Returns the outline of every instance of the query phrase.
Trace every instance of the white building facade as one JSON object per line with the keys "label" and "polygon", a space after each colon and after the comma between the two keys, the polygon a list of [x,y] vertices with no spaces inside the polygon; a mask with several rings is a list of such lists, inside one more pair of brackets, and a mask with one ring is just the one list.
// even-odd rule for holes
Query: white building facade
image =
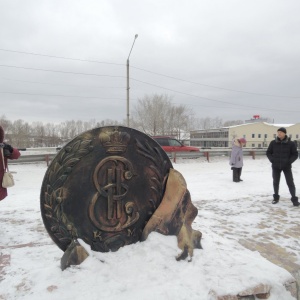
{"label": "white building facade", "polygon": [[277,136],[277,130],[281,127],[285,127],[287,131],[287,135],[291,138],[292,141],[297,141],[299,145],[300,137],[300,123],[292,124],[274,124],[263,122],[257,122],[253,123],[249,123],[227,127],[223,127],[218,129],[196,130],[190,132],[190,145],[199,147],[203,148],[220,147],[231,147],[231,143],[232,139],[237,138],[245,138],[247,141],[247,147],[257,148],[268,147],[269,143]]}

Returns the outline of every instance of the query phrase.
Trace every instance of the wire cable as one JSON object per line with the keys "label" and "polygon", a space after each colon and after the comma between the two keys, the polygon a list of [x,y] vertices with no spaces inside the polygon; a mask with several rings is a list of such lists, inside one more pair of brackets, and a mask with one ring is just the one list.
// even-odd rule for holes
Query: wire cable
{"label": "wire cable", "polygon": [[114,88],[121,89],[125,89],[125,85],[124,87],[108,86],[86,86],[70,85],[66,84],[48,83],[42,82],[30,81],[14,79],[6,78],[0,78],[3,80],[11,81],[15,82],[19,82],[30,83],[46,85],[61,86],[73,87],[86,88],[97,88],[95,89],[102,88],[109,88],[116,89]]}
{"label": "wire cable", "polygon": [[38,96],[51,97],[56,97],[73,98],[84,98],[91,99],[108,100],[123,100],[126,98],[107,98],[109,97],[102,98],[94,96],[82,96],[68,95],[50,94],[45,94],[31,93],[13,92],[4,92],[0,91],[0,94],[5,94],[22,95]]}
{"label": "wire cable", "polygon": [[[255,106],[253,106],[241,104],[236,104],[231,102],[214,99],[209,98],[191,94],[170,89],[162,87],[162,86],[152,84],[145,82],[132,78],[130,79],[144,84],[145,84],[153,86],[160,88],[177,93],[197,98],[215,102],[232,105],[241,107],[252,108],[265,109],[275,111],[284,111],[281,109],[266,108]],[[289,111],[283,110],[286,112],[295,112],[295,110]]]}
{"label": "wire cable", "polygon": [[85,62],[96,63],[103,64],[118,65],[125,66],[125,64],[115,63],[106,62],[102,62],[94,60],[90,60],[74,58],[63,57],[50,55],[41,54],[28,52],[12,50],[4,49],[0,49],[0,51],[3,51],[17,53],[29,55],[39,56],[46,57],[69,60]]}
{"label": "wire cable", "polygon": [[4,65],[0,64],[0,67],[7,67],[20,69],[24,69],[38,71],[50,72],[68,74],[81,75],[88,76],[92,76],[107,77],[122,78],[126,78],[125,76],[107,75],[98,74],[92,73],[85,73],[77,72],[63,71],[53,70],[36,68],[24,67],[8,65]]}
{"label": "wire cable", "polygon": [[204,84],[186,80],[184,79],[179,78],[154,72],[144,69],[132,66],[130,67],[133,68],[149,73],[172,79],[173,79],[184,82],[198,85],[212,88],[229,91],[234,92],[243,93],[247,94],[264,96],[271,97],[285,98],[298,99],[300,98],[299,96],[294,96],[278,95],[268,94],[252,92],[238,90],[225,88],[223,87],[219,87],[211,85]]}
{"label": "wire cable", "polygon": [[[142,68],[136,67],[131,65],[130,67],[141,71],[156,75],[161,76],[172,79],[177,80],[184,82],[193,84],[207,87],[227,91],[247,94],[252,95],[257,95],[269,97],[283,98],[298,99],[300,98],[299,96],[274,95],[274,94],[261,93],[245,91],[240,90],[232,89],[210,85],[190,81],[176,77],[155,72],[147,70]],[[42,54],[29,52],[4,49],[1,48],[0,51],[4,51],[8,52],[24,54],[38,56],[54,58],[59,59],[71,60],[78,61],[94,63],[105,64],[124,66],[125,66],[125,64],[115,63],[106,62],[102,62],[95,60],[88,60],[84,59],[72,58],[57,56]]]}

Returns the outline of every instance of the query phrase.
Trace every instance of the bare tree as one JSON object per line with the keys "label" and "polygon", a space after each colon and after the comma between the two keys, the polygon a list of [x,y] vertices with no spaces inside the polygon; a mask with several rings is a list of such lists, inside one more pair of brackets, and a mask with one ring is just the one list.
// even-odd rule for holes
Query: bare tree
{"label": "bare tree", "polygon": [[240,120],[232,120],[224,122],[223,126],[225,127],[237,125],[240,125],[244,123],[244,121]]}
{"label": "bare tree", "polygon": [[121,123],[115,120],[107,119],[103,120],[102,121],[97,123],[98,127],[111,126],[117,125],[121,125]]}
{"label": "bare tree", "polygon": [[207,117],[205,118],[195,119],[193,125],[194,123],[194,129],[206,129],[219,128],[223,126],[222,121],[223,120],[218,117],[214,118]]}
{"label": "bare tree", "polygon": [[53,147],[57,146],[61,144],[61,139],[59,138],[58,131],[58,127],[55,125],[51,123],[47,123],[45,126],[45,132],[47,139],[46,138],[46,143],[48,147]]}
{"label": "bare tree", "polygon": [[173,99],[167,95],[159,95],[155,94],[152,96],[146,95],[143,99],[139,99],[137,105],[134,107],[133,118],[131,121],[132,127],[133,127],[150,135],[174,135],[181,139],[182,132],[189,129],[192,112],[182,105],[178,106],[173,105],[171,101]]}
{"label": "bare tree", "polygon": [[176,107],[172,107],[170,111],[170,125],[169,123],[170,132],[172,135],[176,135],[178,139],[183,139],[189,137],[189,132],[192,127],[193,113],[191,110],[182,105]]}
{"label": "bare tree", "polygon": [[9,130],[11,129],[12,125],[11,121],[8,120],[5,115],[2,115],[0,118],[0,124],[4,130],[4,131],[6,134],[8,133],[9,135]]}
{"label": "bare tree", "polygon": [[118,121],[108,119],[100,121],[93,119],[84,122],[80,120],[74,121],[74,120],[62,122],[59,124],[47,123],[46,125],[41,122],[34,122],[30,124],[20,119],[16,121],[12,122],[7,119],[5,115],[1,115],[0,118],[0,124],[3,128],[5,132],[5,140],[16,147],[22,148],[33,147],[55,147],[60,146],[72,139],[76,136],[83,132],[97,127],[113,125],[121,125]]}
{"label": "bare tree", "polygon": [[30,145],[30,136],[31,132],[30,131],[30,127],[28,123],[23,121],[23,120],[20,119],[13,122],[12,125],[10,132],[10,140],[9,142],[14,145],[14,147],[24,148],[25,147],[29,147]]}
{"label": "bare tree", "polygon": [[45,146],[45,141],[46,137],[45,130],[44,126],[42,122],[33,122],[31,126],[31,130],[32,146],[35,147],[41,147]]}

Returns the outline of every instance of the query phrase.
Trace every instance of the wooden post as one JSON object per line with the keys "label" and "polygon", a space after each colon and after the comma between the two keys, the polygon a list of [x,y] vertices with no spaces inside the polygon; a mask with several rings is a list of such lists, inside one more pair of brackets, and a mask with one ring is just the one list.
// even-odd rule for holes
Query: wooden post
{"label": "wooden post", "polygon": [[204,153],[204,154],[208,162],[209,162],[209,152],[207,151],[205,152]]}
{"label": "wooden post", "polygon": [[172,154],[173,162],[176,163],[176,152],[172,152]]}
{"label": "wooden post", "polygon": [[48,168],[49,164],[49,154],[46,154],[45,156],[45,160]]}
{"label": "wooden post", "polygon": [[250,152],[251,157],[252,155],[252,159],[255,159],[255,151],[253,150],[251,151]]}

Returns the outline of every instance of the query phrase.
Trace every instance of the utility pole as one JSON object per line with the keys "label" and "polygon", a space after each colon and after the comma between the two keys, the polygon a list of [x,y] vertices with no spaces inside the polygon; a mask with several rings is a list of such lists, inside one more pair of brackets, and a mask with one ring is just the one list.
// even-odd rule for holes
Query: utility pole
{"label": "utility pole", "polygon": [[127,65],[126,63],[127,69],[127,126],[128,128],[130,124],[129,123],[129,88],[130,90],[129,83],[129,58],[136,40],[138,36],[138,34],[136,34],[134,38],[134,40],[130,51],[127,59]]}

